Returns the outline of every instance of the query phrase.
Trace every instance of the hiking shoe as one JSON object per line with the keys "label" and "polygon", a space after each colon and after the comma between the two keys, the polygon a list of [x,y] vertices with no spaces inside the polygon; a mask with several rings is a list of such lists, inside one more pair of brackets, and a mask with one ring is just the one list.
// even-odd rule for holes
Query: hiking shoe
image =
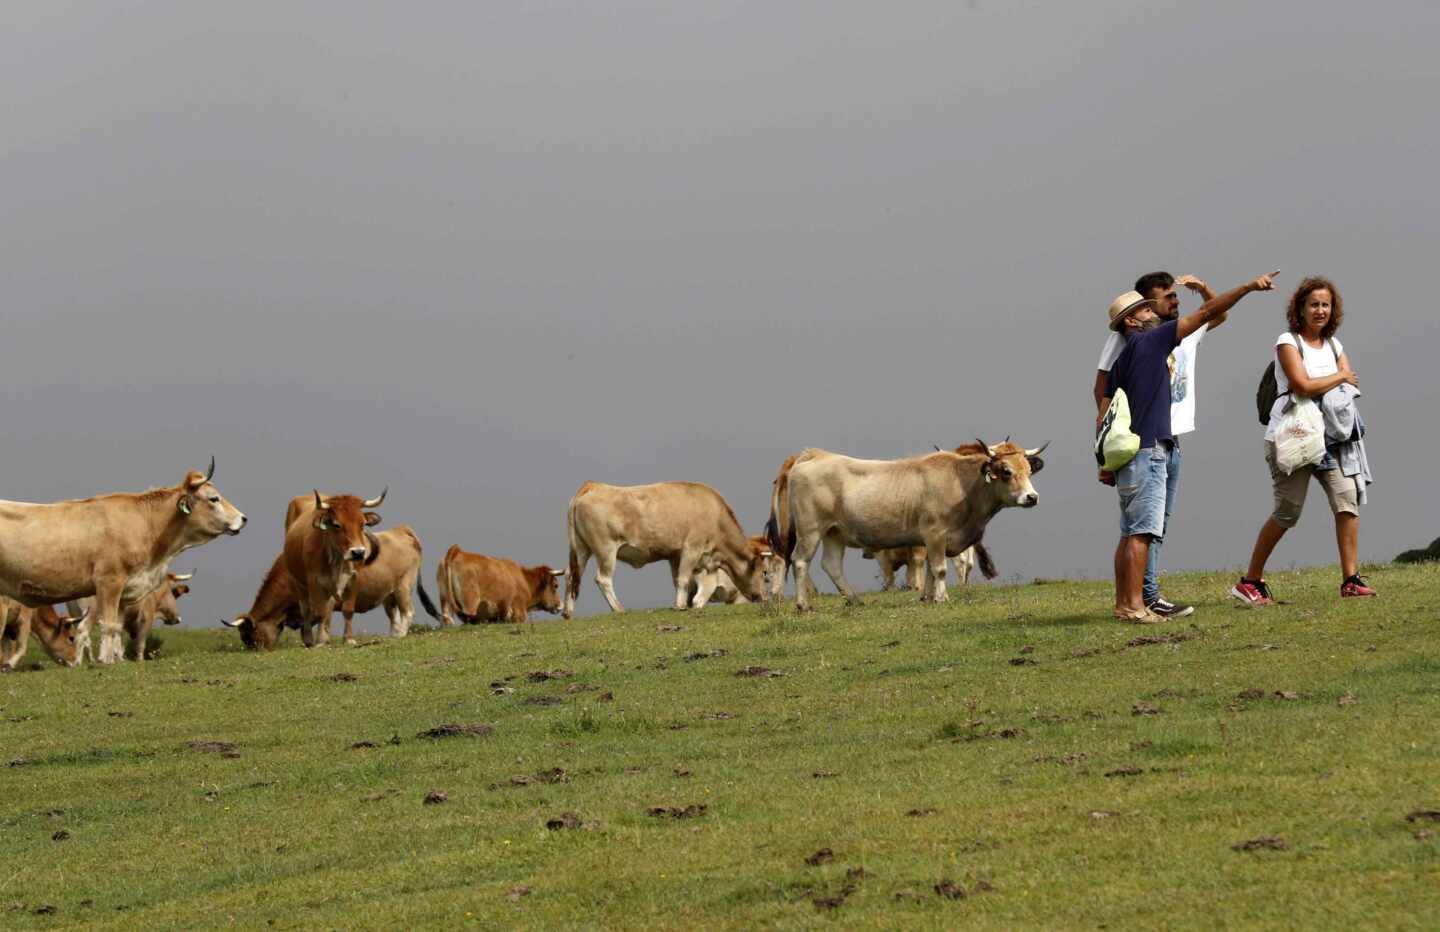
{"label": "hiking shoe", "polygon": [[1146,604],[1149,611],[1166,619],[1187,617],[1193,614],[1195,610],[1193,606],[1175,604],[1161,596]]}
{"label": "hiking shoe", "polygon": [[1274,600],[1264,580],[1254,580],[1243,577],[1238,582],[1228,593],[1250,607],[1274,604]]}
{"label": "hiking shoe", "polygon": [[1379,593],[1366,585],[1363,577],[1357,574],[1346,578],[1340,588],[1340,596],[1345,597],[1374,597]]}
{"label": "hiking shoe", "polygon": [[1115,616],[1116,620],[1125,623],[1140,624],[1147,625],[1163,623],[1166,619],[1148,609],[1134,614],[1127,614],[1116,611]]}

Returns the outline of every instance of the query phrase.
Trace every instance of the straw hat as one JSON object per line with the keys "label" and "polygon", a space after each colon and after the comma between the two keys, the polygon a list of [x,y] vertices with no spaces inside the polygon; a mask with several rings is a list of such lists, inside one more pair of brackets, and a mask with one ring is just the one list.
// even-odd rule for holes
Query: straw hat
{"label": "straw hat", "polygon": [[1123,329],[1124,320],[1132,313],[1147,307],[1156,308],[1156,302],[1152,299],[1145,298],[1137,291],[1127,291],[1116,298],[1111,304],[1108,311],[1110,329],[1118,332]]}

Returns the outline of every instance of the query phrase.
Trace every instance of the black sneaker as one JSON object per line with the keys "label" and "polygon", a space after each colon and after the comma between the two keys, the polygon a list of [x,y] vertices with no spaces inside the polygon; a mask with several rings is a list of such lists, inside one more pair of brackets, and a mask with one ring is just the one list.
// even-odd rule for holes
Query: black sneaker
{"label": "black sneaker", "polygon": [[1193,606],[1185,605],[1177,605],[1169,601],[1162,596],[1148,603],[1147,607],[1151,612],[1166,618],[1182,618],[1192,615],[1195,610]]}

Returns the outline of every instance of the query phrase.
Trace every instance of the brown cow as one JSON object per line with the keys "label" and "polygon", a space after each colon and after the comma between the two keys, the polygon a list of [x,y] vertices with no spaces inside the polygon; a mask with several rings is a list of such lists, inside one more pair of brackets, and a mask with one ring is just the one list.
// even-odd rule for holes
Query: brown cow
{"label": "brown cow", "polygon": [[378,514],[367,510],[378,507],[386,497],[387,488],[378,498],[365,500],[351,495],[334,495],[323,497],[315,490],[313,504],[306,503],[303,496],[293,501],[287,513],[284,557],[287,570],[301,590],[302,630],[306,646],[328,646],[331,615],[337,607],[341,608],[345,623],[345,643],[354,644],[353,629],[354,599],[344,599],[362,563],[373,562],[380,553],[380,542],[368,529],[382,521]]}
{"label": "brown cow", "polygon": [[[126,653],[135,661],[144,662],[147,641],[154,622],[158,619],[168,626],[178,625],[182,621],[176,600],[190,592],[187,582],[195,575],[193,571],[183,575],[166,573],[166,582],[140,600],[122,608],[122,625],[130,640],[130,647]],[[89,659],[91,653],[90,624],[81,625],[79,640],[81,655]],[[89,615],[93,610],[93,598],[80,601]]]}
{"label": "brown cow", "polygon": [[[391,636],[406,637],[415,614],[411,594],[418,580],[422,553],[420,541],[414,531],[406,524],[374,534],[380,544],[378,558],[358,568],[354,583],[344,596],[347,600],[353,596],[353,614],[363,614],[383,605],[389,619]],[[239,630],[242,642],[247,649],[272,650],[285,626],[304,630],[301,591],[286,568],[284,553],[276,558],[265,577],[249,611],[223,623]]]}
{"label": "brown cow", "polygon": [[[990,519],[1004,507],[1034,507],[1039,501],[1030,477],[1044,466],[1038,455],[1045,447],[1028,451],[1006,441],[993,447],[980,442],[945,451],[893,461],[861,460],[822,451],[801,453],[789,472],[790,556],[797,589],[797,610],[808,611],[808,564],[823,541],[823,568],[847,601],[855,605],[860,601],[843,576],[843,553],[846,546],[868,549],[926,545],[929,589],[923,595],[924,601],[945,601],[945,558],[978,544]],[[994,568],[980,551],[982,572],[992,577]]]}
{"label": "brown cow", "polygon": [[223,534],[237,535],[247,520],[213,485],[214,459],[207,474],[192,470],[179,485],[140,493],[116,493],[95,498],[47,504],[0,502],[0,593],[33,608],[96,596],[95,620],[101,629],[100,663],[110,663],[123,657],[121,607],[141,599],[162,584],[169,564],[178,553],[203,544]]}
{"label": "brown cow", "polygon": [[437,568],[436,581],[440,604],[438,612],[421,584],[419,590],[420,598],[428,613],[444,626],[453,624],[452,612],[468,624],[489,621],[527,622],[529,610],[538,609],[553,614],[561,610],[562,604],[557,581],[567,572],[544,565],[525,567],[514,561],[465,551],[454,544],[447,552]]}
{"label": "brown cow", "polygon": [[78,634],[87,619],[85,615],[75,617],[58,615],[51,606],[27,607],[11,599],[0,597],[0,673],[10,673],[22,660],[28,648],[30,635],[34,635],[46,653],[60,665],[66,667],[77,667],[82,662]]}
{"label": "brown cow", "polygon": [[689,607],[689,586],[697,570],[704,572],[725,568],[747,598],[758,601],[769,598],[764,576],[765,559],[771,552],[754,553],[744,532],[725,499],[711,487],[694,482],[668,482],[627,488],[586,481],[571,500],[567,515],[569,545],[568,586],[562,615],[572,617],[583,571],[593,553],[597,563],[596,582],[613,612],[624,611],[612,587],[616,559],[637,568],[659,561],[669,561],[676,590],[674,608],[683,610]]}

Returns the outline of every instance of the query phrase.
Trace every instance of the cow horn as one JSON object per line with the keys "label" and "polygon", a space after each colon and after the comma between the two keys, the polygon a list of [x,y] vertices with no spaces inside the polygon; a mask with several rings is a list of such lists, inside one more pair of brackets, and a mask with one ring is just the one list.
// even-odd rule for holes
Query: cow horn
{"label": "cow horn", "polygon": [[567,573],[567,569],[561,569],[559,570],[552,570],[551,575],[555,577],[564,577]]}
{"label": "cow horn", "polygon": [[367,529],[363,532],[371,547],[370,552],[362,564],[367,567],[372,564],[379,558],[381,551],[381,540],[373,533]]}
{"label": "cow horn", "polygon": [[213,453],[205,479],[206,482],[210,482],[213,477],[215,470],[215,458]]}
{"label": "cow horn", "polygon": [[313,490],[315,496],[316,508],[319,510],[329,510],[330,506],[322,500],[322,498],[318,490]]}
{"label": "cow horn", "polygon": [[1050,441],[1046,441],[1042,446],[1038,448],[1025,450],[1025,455],[1028,457],[1037,456],[1045,450],[1048,446]]}
{"label": "cow horn", "polygon": [[994,459],[994,448],[987,444],[982,440],[977,437],[976,442],[985,450],[988,457]]}
{"label": "cow horn", "polygon": [[243,623],[244,616],[240,616],[233,621],[221,619],[221,623],[225,626],[235,628],[240,627]]}
{"label": "cow horn", "polygon": [[369,509],[379,507],[388,493],[388,484],[378,498],[363,501],[363,507]]}
{"label": "cow horn", "polygon": [[191,580],[197,572],[193,570],[187,574],[177,574],[173,575],[173,580],[181,582]]}
{"label": "cow horn", "polygon": [[73,614],[67,615],[72,623],[77,624],[83,623],[89,615],[91,610],[89,607],[83,607],[78,616]]}

